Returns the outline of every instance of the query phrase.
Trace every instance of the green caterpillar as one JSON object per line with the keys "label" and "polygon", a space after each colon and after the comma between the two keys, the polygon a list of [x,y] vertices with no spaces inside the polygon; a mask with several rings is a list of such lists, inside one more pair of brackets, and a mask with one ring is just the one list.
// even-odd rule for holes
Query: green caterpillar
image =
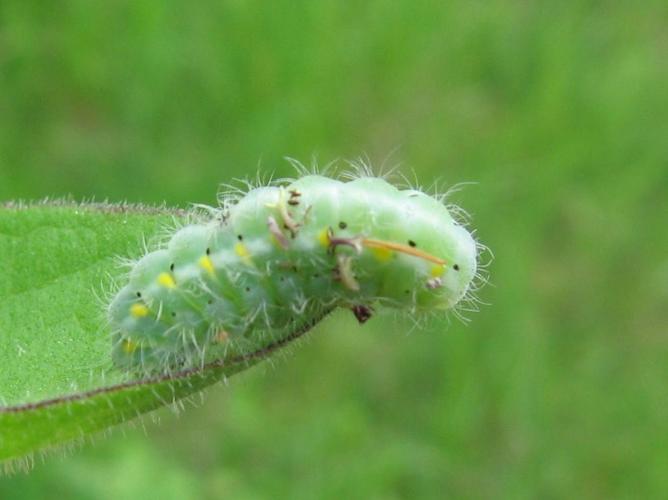
{"label": "green caterpillar", "polygon": [[109,306],[108,315],[113,337],[113,361],[118,368],[160,371],[202,363],[206,359],[231,357],[249,353],[285,339],[301,325],[311,322],[334,307],[350,308],[361,323],[368,320],[376,304],[418,314],[453,308],[467,293],[477,272],[477,244],[471,234],[454,220],[449,210],[438,200],[414,189],[400,190],[378,177],[362,177],[346,182],[318,175],[307,175],[292,182],[252,189],[241,198],[224,199],[222,208],[213,210],[209,221],[180,228],[163,248],[143,256],[131,270],[128,284],[119,291]]}

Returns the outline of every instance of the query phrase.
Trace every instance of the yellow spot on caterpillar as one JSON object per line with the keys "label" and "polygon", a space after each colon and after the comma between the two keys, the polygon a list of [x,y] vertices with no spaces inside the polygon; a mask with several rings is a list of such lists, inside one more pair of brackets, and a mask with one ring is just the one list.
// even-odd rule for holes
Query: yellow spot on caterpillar
{"label": "yellow spot on caterpillar", "polygon": [[158,284],[167,288],[174,288],[176,287],[176,283],[174,279],[169,273],[165,272],[163,272],[158,276],[157,280]]}
{"label": "yellow spot on caterpillar", "polygon": [[378,261],[383,262],[387,262],[392,259],[394,255],[393,251],[387,248],[381,247],[371,248],[374,256]]}
{"label": "yellow spot on caterpillar", "polygon": [[122,341],[122,348],[123,352],[127,354],[131,354],[135,352],[139,345],[137,342],[131,340],[131,339],[127,338]]}
{"label": "yellow spot on caterpillar", "polygon": [[445,265],[433,265],[431,269],[431,273],[430,271],[431,276],[435,278],[439,277],[443,275],[445,271]]}
{"label": "yellow spot on caterpillar", "polygon": [[246,246],[243,243],[239,242],[235,244],[234,250],[236,254],[240,257],[244,263],[248,265],[252,264],[252,261],[250,257],[250,252]]}
{"label": "yellow spot on caterpillar", "polygon": [[138,318],[144,317],[148,315],[149,311],[149,309],[144,304],[138,303],[134,303],[130,308],[130,313],[133,317]]}
{"label": "yellow spot on caterpillar", "polygon": [[199,259],[199,263],[200,267],[211,275],[215,275],[215,270],[212,262],[209,256],[205,255],[206,256],[203,256]]}
{"label": "yellow spot on caterpillar", "polygon": [[321,246],[325,248],[329,248],[331,244],[330,235],[330,229],[328,228],[323,228],[317,235],[317,239]]}

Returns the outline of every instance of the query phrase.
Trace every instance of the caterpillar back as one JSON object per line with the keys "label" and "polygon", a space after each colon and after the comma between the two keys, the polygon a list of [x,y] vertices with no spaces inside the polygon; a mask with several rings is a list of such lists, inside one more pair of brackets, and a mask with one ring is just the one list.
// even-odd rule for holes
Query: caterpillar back
{"label": "caterpillar back", "polygon": [[117,367],[155,372],[202,363],[207,359],[231,357],[249,353],[286,338],[301,325],[310,322],[335,306],[351,309],[361,323],[367,320],[376,306],[396,308],[416,315],[454,308],[466,295],[477,272],[477,245],[470,233],[453,219],[449,210],[439,201],[415,189],[400,190],[379,177],[363,177],[346,182],[318,175],[307,175],[293,182],[252,189],[245,196],[214,211],[209,222],[188,225],[175,232],[165,247],[147,254],[134,265],[127,283],[112,300],[108,313],[113,339],[113,360]]}

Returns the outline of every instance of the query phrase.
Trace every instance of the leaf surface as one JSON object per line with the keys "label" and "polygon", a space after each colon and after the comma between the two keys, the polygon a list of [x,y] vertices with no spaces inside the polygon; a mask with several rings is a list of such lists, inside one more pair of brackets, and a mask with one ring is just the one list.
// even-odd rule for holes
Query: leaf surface
{"label": "leaf surface", "polygon": [[227,376],[249,367],[282,345],[306,332],[312,325],[305,326],[280,343],[232,360],[213,362],[198,370],[188,370],[152,379],[134,380],[111,366],[109,334],[105,322],[105,304],[116,280],[122,280],[125,271],[119,264],[118,256],[139,257],[144,251],[145,241],[153,238],[167,227],[186,220],[186,211],[103,204],[82,205],[66,203],[25,205],[11,203],[0,206],[0,415],[0,461],[18,459],[28,456],[35,451],[82,439],[91,434],[186,397]]}

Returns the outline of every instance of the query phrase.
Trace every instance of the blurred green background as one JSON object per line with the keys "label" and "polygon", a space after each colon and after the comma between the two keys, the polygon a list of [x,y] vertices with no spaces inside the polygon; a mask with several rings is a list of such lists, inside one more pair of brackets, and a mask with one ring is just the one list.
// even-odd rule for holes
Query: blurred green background
{"label": "blurred green background", "polygon": [[558,498],[665,497],[668,486],[668,5],[663,1],[496,1],[404,2],[231,1],[49,2],[4,0],[0,5],[0,199],[64,196],[186,205],[190,202],[214,203],[217,184],[259,172],[292,175],[283,155],[320,162],[366,155],[375,164],[397,165],[424,184],[475,181],[454,199],[472,213],[479,238],[494,250],[491,283],[480,294],[490,305],[470,316],[470,325],[442,320],[413,332],[411,319],[382,316],[361,327],[342,312],[322,325],[302,348],[209,390],[204,404],[178,417],[159,411],[160,424],[126,429],[66,457],[51,456],[29,475],[0,478],[0,498],[384,498]]}

